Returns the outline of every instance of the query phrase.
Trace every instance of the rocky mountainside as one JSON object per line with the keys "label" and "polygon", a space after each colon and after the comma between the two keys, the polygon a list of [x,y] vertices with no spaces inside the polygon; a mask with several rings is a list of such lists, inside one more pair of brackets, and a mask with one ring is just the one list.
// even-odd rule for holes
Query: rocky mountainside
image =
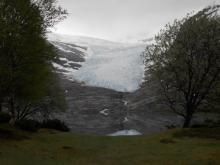
{"label": "rocky mountainside", "polygon": [[151,134],[166,129],[166,125],[177,124],[179,121],[176,116],[170,113],[165,113],[155,106],[157,106],[155,99],[151,94],[151,90],[148,88],[139,90],[139,86],[142,82],[143,72],[143,66],[140,55],[143,50],[143,45],[129,45],[117,44],[105,41],[92,39],[75,38],[69,39],[60,37],[56,35],[56,38],[52,37],[50,41],[57,49],[59,53],[59,58],[53,61],[53,65],[59,75],[61,85],[65,92],[68,105],[68,111],[55,114],[55,116],[65,121],[72,130],[72,131],[80,133],[104,135],[124,130],[129,130],[129,134],[133,132],[145,134]]}

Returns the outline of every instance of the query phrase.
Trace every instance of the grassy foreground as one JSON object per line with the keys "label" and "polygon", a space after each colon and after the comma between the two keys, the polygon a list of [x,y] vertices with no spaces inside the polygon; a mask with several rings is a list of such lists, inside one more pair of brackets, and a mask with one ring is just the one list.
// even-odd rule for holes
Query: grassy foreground
{"label": "grassy foreground", "polygon": [[0,164],[3,165],[149,165],[159,164],[168,165],[176,165],[180,164],[193,165],[201,165],[205,164],[216,165],[220,163],[220,128],[187,129],[187,130],[174,129],[151,137],[142,136],[130,137],[105,137],[78,135],[70,133],[63,133],[52,130],[41,130],[37,133],[29,133],[13,129],[6,125],[0,125],[0,138]]}

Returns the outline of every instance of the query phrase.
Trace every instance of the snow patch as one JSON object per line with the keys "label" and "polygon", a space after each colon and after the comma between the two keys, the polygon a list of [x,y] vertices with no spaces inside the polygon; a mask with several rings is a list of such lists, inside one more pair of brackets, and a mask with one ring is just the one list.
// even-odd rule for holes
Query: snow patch
{"label": "snow patch", "polygon": [[132,136],[143,135],[141,133],[136,130],[132,129],[130,130],[121,130],[114,133],[107,135],[110,136]]}
{"label": "snow patch", "polygon": [[128,101],[124,100],[123,99],[124,106],[127,106],[128,105]]}
{"label": "snow patch", "polygon": [[63,70],[67,72],[68,73],[73,73],[75,70],[70,67],[63,67],[63,66],[53,62],[52,64],[54,68],[61,70]]}
{"label": "snow patch", "polygon": [[125,117],[123,121],[123,123],[125,123],[129,121],[128,117]]}
{"label": "snow patch", "polygon": [[58,49],[64,52],[71,53],[75,53],[69,50],[64,49],[62,46],[54,43],[52,44]]}
{"label": "snow patch", "polygon": [[110,114],[106,111],[109,111],[109,109],[105,109],[101,111],[100,112],[100,113],[106,116]]}

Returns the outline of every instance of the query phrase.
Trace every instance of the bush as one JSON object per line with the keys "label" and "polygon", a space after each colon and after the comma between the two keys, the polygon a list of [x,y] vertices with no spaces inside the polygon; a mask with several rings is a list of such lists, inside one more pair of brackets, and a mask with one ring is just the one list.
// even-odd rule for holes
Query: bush
{"label": "bush", "polygon": [[65,132],[69,131],[69,129],[65,124],[65,123],[57,119],[49,120],[47,120],[41,123],[35,120],[28,119],[24,119],[24,120],[17,121],[15,124],[15,126],[23,130],[31,132],[37,132],[38,130],[38,129],[42,128],[53,129]]}
{"label": "bush", "polygon": [[0,112],[0,123],[8,123],[9,122],[11,117],[10,116],[8,113]]}
{"label": "bush", "polygon": [[41,123],[35,120],[25,119],[24,120],[16,121],[15,126],[23,130],[31,132],[37,132],[40,127],[41,129]]}
{"label": "bush", "polygon": [[172,129],[177,128],[177,126],[173,124],[169,125],[167,125],[166,128],[168,129]]}
{"label": "bush", "polygon": [[64,122],[61,121],[57,119],[53,119],[51,120],[47,120],[42,123],[42,128],[54,129],[57,130],[65,132],[68,132],[69,130],[69,129]]}
{"label": "bush", "polygon": [[220,127],[220,121],[206,120],[205,119],[204,123],[200,124],[195,124],[190,127],[192,128],[211,128]]}
{"label": "bush", "polygon": [[175,138],[180,138],[189,137],[194,138],[192,137],[199,138],[207,138],[220,139],[220,127],[204,127],[202,128],[195,128],[187,129],[183,129],[174,133],[173,136]]}
{"label": "bush", "polygon": [[190,127],[193,128],[201,128],[208,127],[208,125],[204,124],[194,124]]}

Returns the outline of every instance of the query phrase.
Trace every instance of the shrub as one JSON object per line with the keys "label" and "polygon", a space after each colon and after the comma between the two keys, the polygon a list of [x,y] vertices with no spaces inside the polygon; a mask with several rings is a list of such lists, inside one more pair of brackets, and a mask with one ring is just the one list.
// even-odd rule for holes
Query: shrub
{"label": "shrub", "polygon": [[167,125],[166,128],[168,129],[172,129],[177,128],[177,126],[173,124],[169,125]]}
{"label": "shrub", "polygon": [[37,132],[40,127],[41,127],[41,123],[35,120],[26,119],[22,119],[24,120],[16,121],[15,125],[19,128],[26,131],[33,132]]}
{"label": "shrub", "polygon": [[199,128],[185,129],[175,132],[173,135],[174,138],[180,138],[189,137],[194,138],[192,137],[199,138],[207,138],[220,139],[220,127],[202,127],[204,128]]}
{"label": "shrub", "polygon": [[53,120],[49,119],[51,120],[47,120],[42,123],[42,128],[43,128],[53,129],[65,132],[68,132],[69,130],[69,129],[64,122],[61,121],[57,119],[51,119]]}
{"label": "shrub", "polygon": [[193,128],[207,128],[205,127],[209,128],[220,127],[220,122],[218,121],[209,120],[205,120],[204,123],[200,124],[195,124],[190,127]]}
{"label": "shrub", "polygon": [[8,123],[9,122],[11,117],[10,116],[8,113],[0,112],[0,123]]}
{"label": "shrub", "polygon": [[206,124],[194,124],[190,127],[193,128],[201,128],[208,127],[208,125]]}

